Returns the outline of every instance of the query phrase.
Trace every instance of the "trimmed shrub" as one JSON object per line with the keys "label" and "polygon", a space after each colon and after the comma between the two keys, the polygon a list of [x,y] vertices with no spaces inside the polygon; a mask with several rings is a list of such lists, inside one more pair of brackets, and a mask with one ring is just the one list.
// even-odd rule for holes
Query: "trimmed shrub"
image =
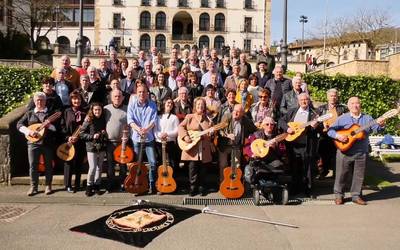
{"label": "trimmed shrub", "polygon": [[[335,88],[339,91],[341,102],[346,104],[348,99],[353,96],[358,96],[361,100],[363,113],[364,112],[371,115],[372,117],[377,118],[389,110],[397,107],[400,95],[400,81],[395,81],[387,77],[353,76],[346,76],[342,75],[328,76],[320,74],[306,74],[304,77],[305,81],[309,84],[309,90],[314,101],[326,102],[326,91],[331,88]],[[400,135],[399,124],[400,118],[397,116],[387,120],[385,133],[388,133],[394,135]]]}
{"label": "trimmed shrub", "polygon": [[7,113],[18,106],[22,105],[27,98],[29,98],[32,93],[41,89],[41,81],[45,76],[49,76],[51,72],[51,68],[32,69],[34,70],[29,69],[12,67],[6,67],[0,66],[0,117]]}

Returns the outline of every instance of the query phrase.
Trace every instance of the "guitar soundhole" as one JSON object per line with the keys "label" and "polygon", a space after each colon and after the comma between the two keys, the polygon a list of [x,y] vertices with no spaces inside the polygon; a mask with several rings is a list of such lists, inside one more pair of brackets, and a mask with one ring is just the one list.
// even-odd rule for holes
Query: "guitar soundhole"
{"label": "guitar soundhole", "polygon": [[232,180],[236,179],[236,175],[235,174],[231,174],[230,177],[231,181]]}
{"label": "guitar soundhole", "polygon": [[356,135],[355,134],[355,132],[353,131],[349,134],[352,136]]}
{"label": "guitar soundhole", "polygon": [[168,177],[168,172],[163,172],[162,175],[164,177]]}

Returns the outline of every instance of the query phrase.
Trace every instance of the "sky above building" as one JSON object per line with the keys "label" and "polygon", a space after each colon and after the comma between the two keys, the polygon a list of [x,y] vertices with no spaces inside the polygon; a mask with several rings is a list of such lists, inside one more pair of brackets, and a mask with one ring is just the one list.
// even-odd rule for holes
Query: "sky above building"
{"label": "sky above building", "polygon": [[[391,26],[400,27],[400,0],[313,0],[288,0],[288,42],[294,42],[296,39],[301,40],[302,32],[302,27],[299,21],[301,15],[308,16],[308,21],[305,25],[304,31],[305,39],[322,32],[325,16],[327,16],[328,23],[339,17],[350,17],[360,10],[368,10],[372,11],[378,9],[385,11],[389,14]],[[283,24],[283,4],[284,0],[272,0],[271,27],[271,44],[275,41],[279,42],[283,36],[282,28]],[[398,41],[400,41],[400,34],[398,34]]]}

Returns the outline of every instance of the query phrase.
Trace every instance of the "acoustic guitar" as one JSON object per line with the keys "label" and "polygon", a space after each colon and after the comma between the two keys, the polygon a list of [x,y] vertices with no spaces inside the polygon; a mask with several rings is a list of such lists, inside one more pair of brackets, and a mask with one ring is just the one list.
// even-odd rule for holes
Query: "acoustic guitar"
{"label": "acoustic guitar", "polygon": [[329,129],[325,128],[327,127],[329,128],[336,120],[338,116],[336,109],[337,108],[331,108],[333,109],[328,109],[330,110],[327,112],[332,114],[332,117],[328,119],[323,122],[324,127],[323,131],[325,132]]}
{"label": "acoustic guitar", "polygon": [[251,144],[251,150],[253,154],[253,157],[257,157],[262,158],[268,155],[269,151],[269,147],[270,148],[272,144],[285,140],[285,139],[288,135],[288,133],[283,133],[270,140],[259,139],[255,139]]}
{"label": "acoustic guitar", "polygon": [[241,183],[242,173],[241,169],[236,166],[236,151],[233,147],[231,154],[231,166],[226,167],[223,172],[224,178],[221,184],[220,185],[220,192],[225,198],[232,199],[236,199],[241,198],[244,192],[244,186],[242,182]]}
{"label": "acoustic guitar", "polygon": [[228,123],[226,122],[222,122],[212,127],[202,131],[196,131],[190,130],[189,129],[188,134],[192,142],[188,143],[185,140],[184,142],[184,137],[179,137],[178,135],[178,144],[181,150],[186,151],[190,150],[191,149],[201,140],[201,136],[202,136],[208,133],[212,130],[216,131],[224,128],[227,127]]}
{"label": "acoustic guitar", "polygon": [[[57,148],[56,153],[56,154],[61,160],[68,161],[72,160],[75,154],[75,149],[72,142],[67,142],[62,144]],[[73,133],[71,136],[72,137],[78,137],[79,134],[82,126],[80,125]]]}
{"label": "acoustic guitar", "polygon": [[144,149],[145,138],[146,137],[142,136],[140,142],[140,146],[138,156],[138,161],[133,163],[128,163],[127,165],[129,172],[129,173],[124,182],[124,186],[126,191],[130,193],[137,194],[142,194],[146,192],[149,188],[148,177],[147,179],[148,170],[147,168],[142,162],[143,153]]}
{"label": "acoustic guitar", "polygon": [[168,165],[166,154],[166,146],[167,142],[166,140],[162,140],[162,165],[158,167],[158,178],[156,182],[156,187],[159,192],[164,193],[171,193],[175,191],[177,186],[175,181],[173,177],[173,171],[172,167]]}
{"label": "acoustic guitar", "polygon": [[28,128],[33,131],[37,133],[37,136],[33,137],[28,135],[25,136],[28,141],[32,143],[34,143],[40,141],[43,137],[45,133],[46,129],[46,125],[47,126],[56,120],[60,117],[62,113],[60,112],[56,112],[47,118],[44,122],[40,123],[31,124]]}
{"label": "acoustic guitar", "polygon": [[[361,140],[366,138],[365,130],[369,128],[377,123],[377,120],[374,120],[363,126],[361,126],[357,124],[353,124],[350,128],[336,131],[336,133],[340,135],[344,135],[348,138],[347,142],[342,142],[338,140],[334,140],[335,145],[340,151],[345,152],[350,149],[357,140]],[[396,109],[392,109],[385,113],[380,117],[377,119],[381,118],[386,119],[396,116],[400,112],[400,108]]]}
{"label": "acoustic guitar", "polygon": [[125,127],[122,132],[121,144],[116,147],[113,153],[114,159],[117,162],[121,164],[125,164],[133,161],[134,153],[131,147],[130,148],[127,144],[129,137],[129,133],[128,126],[125,126]]}
{"label": "acoustic guitar", "polygon": [[332,117],[332,115],[331,113],[327,113],[327,114],[321,116],[311,121],[305,123],[297,122],[289,122],[288,125],[295,132],[292,134],[288,134],[286,138],[284,139],[287,141],[293,141],[299,137],[303,132],[307,126],[310,126],[313,122],[317,121],[318,122],[322,122]]}
{"label": "acoustic guitar", "polygon": [[[39,159],[38,168],[38,172],[40,173],[44,173],[46,169],[45,163],[44,156],[43,154],[40,154]],[[56,167],[55,166],[55,162],[56,161],[52,160],[52,168]]]}

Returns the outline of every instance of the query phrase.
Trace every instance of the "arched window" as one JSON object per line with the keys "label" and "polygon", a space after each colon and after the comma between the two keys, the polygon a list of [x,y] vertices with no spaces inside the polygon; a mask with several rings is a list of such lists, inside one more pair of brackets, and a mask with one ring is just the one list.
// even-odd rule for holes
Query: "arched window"
{"label": "arched window", "polygon": [[224,37],[220,36],[216,36],[214,40],[214,48],[217,49],[222,49],[222,48],[224,45]]}
{"label": "arched window", "polygon": [[199,48],[201,49],[207,47],[208,49],[209,45],[209,40],[208,36],[201,36],[199,39]]}
{"label": "arched window", "polygon": [[140,28],[143,29],[150,29],[151,17],[149,12],[147,11],[143,12],[142,12],[140,16]]}
{"label": "arched window", "polygon": [[37,40],[37,42],[36,42],[39,48],[45,50],[45,49],[49,49],[50,42],[48,38],[44,36],[40,36]]}
{"label": "arched window", "polygon": [[166,49],[166,39],[164,35],[160,34],[156,36],[155,41],[155,45],[160,52],[165,53]]}
{"label": "arched window", "polygon": [[140,38],[140,50],[148,51],[150,49],[151,45],[150,36],[147,34],[143,34]]}
{"label": "arched window", "polygon": [[210,16],[206,13],[202,13],[199,18],[199,30],[202,31],[209,31],[210,27]]}
{"label": "arched window", "polygon": [[224,14],[220,13],[215,16],[215,23],[214,28],[215,26],[215,31],[225,31],[225,18]]}
{"label": "arched window", "polygon": [[70,53],[70,41],[67,37],[63,36],[61,36],[56,39],[58,40],[56,40],[59,45],[59,53],[62,54],[66,53]]}
{"label": "arched window", "polygon": [[159,30],[164,30],[166,27],[166,16],[164,12],[158,12],[156,15],[156,29]]}

